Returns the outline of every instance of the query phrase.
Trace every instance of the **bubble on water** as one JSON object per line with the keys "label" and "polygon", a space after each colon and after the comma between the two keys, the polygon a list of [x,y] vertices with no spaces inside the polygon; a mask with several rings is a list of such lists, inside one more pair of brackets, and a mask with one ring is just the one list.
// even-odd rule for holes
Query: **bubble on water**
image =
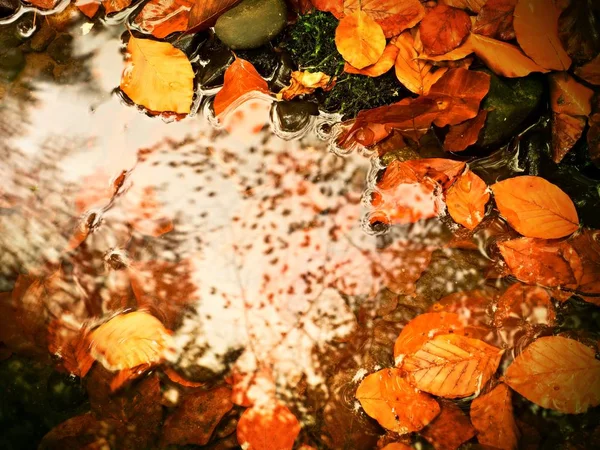
{"label": "bubble on water", "polygon": [[22,21],[17,24],[17,31],[19,35],[23,38],[27,39],[31,37],[37,28],[34,18],[33,16],[25,20]]}
{"label": "bubble on water", "polygon": [[[381,211],[367,213],[362,219],[361,222],[361,227],[364,232],[369,235],[376,236],[384,235],[388,233],[391,227],[389,225],[391,221],[386,213]],[[373,222],[373,217],[377,217],[377,221]]]}

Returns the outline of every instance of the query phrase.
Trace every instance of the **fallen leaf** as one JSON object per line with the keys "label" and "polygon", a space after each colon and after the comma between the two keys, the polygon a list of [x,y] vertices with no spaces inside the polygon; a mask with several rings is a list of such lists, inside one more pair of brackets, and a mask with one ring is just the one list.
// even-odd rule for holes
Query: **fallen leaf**
{"label": "fallen leaf", "polygon": [[290,100],[301,95],[313,93],[316,89],[320,88],[327,92],[335,86],[335,79],[321,72],[297,71],[292,71],[290,85],[283,88],[277,95],[277,99]]}
{"label": "fallen leaf", "polygon": [[394,442],[386,445],[380,450],[412,450],[412,447],[403,443]]}
{"label": "fallen leaf", "polygon": [[417,160],[411,160],[404,162],[406,168],[412,171],[417,179],[421,181],[427,179],[431,179],[440,185],[445,189],[449,188],[455,180],[464,170],[466,166],[465,162],[444,158],[422,158]]}
{"label": "fallen leaf", "polygon": [[485,214],[485,206],[489,200],[490,194],[487,186],[483,180],[471,171],[467,169],[447,191],[445,199],[448,211],[453,220],[470,230],[472,230],[480,224]]}
{"label": "fallen leaf", "polygon": [[559,18],[558,24],[559,36],[564,48],[572,59],[579,63],[584,63],[595,57],[600,51],[600,34],[598,31],[598,14],[597,3],[593,0],[561,0],[560,5],[562,11]]}
{"label": "fallen leaf", "polygon": [[502,242],[497,245],[510,271],[516,278],[525,283],[554,288],[565,288],[573,290],[577,288],[583,273],[582,263],[580,258],[573,248],[566,242],[556,242],[538,239],[520,238]]}
{"label": "fallen leaf", "polygon": [[218,117],[231,107],[236,107],[239,101],[251,92],[258,92],[269,93],[268,84],[259,74],[251,63],[240,58],[236,58],[234,62],[225,71],[223,88],[215,95],[213,106],[215,114]]}
{"label": "fallen leaf", "polygon": [[345,16],[340,22],[336,29],[335,38],[336,46],[338,51],[349,64],[358,69],[362,69],[376,63],[382,55],[386,46],[386,40],[380,25],[375,22],[372,18],[363,11],[358,10],[353,13]]}
{"label": "fallen leaf", "polygon": [[553,112],[567,114],[575,116],[577,115],[588,116],[591,112],[591,100],[594,94],[594,91],[577,82],[573,77],[566,73],[554,73],[549,75],[550,93],[550,97],[551,107]]}
{"label": "fallen leaf", "polygon": [[407,30],[392,41],[394,45],[398,48],[398,53],[394,64],[396,76],[400,82],[409,90],[414,93],[420,95],[427,95],[434,84],[446,73],[447,69],[443,68],[435,68],[431,63],[419,59],[419,54],[415,48],[413,35]]}
{"label": "fallen leaf", "polygon": [[135,103],[141,105],[154,112],[173,112],[181,114],[186,114],[190,112],[193,95],[193,84],[194,74],[190,62],[182,51],[165,42],[160,42],[148,39],[139,39],[131,36],[127,48],[127,64],[121,78],[120,89]]}
{"label": "fallen leaf", "polygon": [[574,72],[578,77],[586,81],[591,84],[596,85],[600,85],[600,54],[592,60],[586,64],[582,66],[576,68]]}
{"label": "fallen leaf", "polygon": [[467,13],[459,9],[440,4],[429,10],[419,25],[419,31],[424,53],[430,55],[439,55],[447,53],[455,49],[461,45],[467,37],[471,29],[471,21]]}
{"label": "fallen leaf", "polygon": [[422,59],[439,63],[446,62],[446,63],[451,62],[461,63],[460,59],[461,60],[465,60],[466,57],[473,53],[474,49],[473,50],[471,35],[469,35],[465,41],[460,46],[453,50],[447,53],[440,55],[435,56],[429,55],[423,53],[419,54],[419,59]]}
{"label": "fallen leaf", "polygon": [[520,354],[508,368],[503,381],[520,394],[537,405],[570,414],[580,414],[600,404],[600,361],[595,358],[595,351],[589,347],[577,341],[558,336],[550,336],[537,339]]}
{"label": "fallen leaf", "polygon": [[173,369],[169,367],[163,368],[163,372],[169,380],[178,385],[190,388],[194,388],[203,387],[205,383],[198,382],[194,382],[186,379]]}
{"label": "fallen leaf", "polygon": [[408,373],[410,382],[421,390],[439,396],[449,398],[459,398],[469,396],[481,390],[497,369],[503,351],[479,340],[452,334],[435,336],[427,342],[414,354],[404,358],[401,369]]}
{"label": "fallen leaf", "polygon": [[399,50],[397,46],[390,42],[386,47],[382,55],[376,63],[361,69],[357,69],[345,62],[344,71],[347,73],[364,75],[372,77],[377,77],[386,73],[394,66]]}
{"label": "fallen leaf", "polygon": [[577,116],[572,116],[568,114],[558,113],[553,112],[552,117],[552,158],[555,163],[560,163],[564,157],[573,147],[581,137],[587,122],[585,117]]}
{"label": "fallen leaf", "polygon": [[431,306],[430,311],[439,312],[446,312],[458,314],[465,327],[463,334],[468,337],[474,338],[483,339],[488,332],[491,319],[488,313],[490,306],[495,302],[495,296],[487,290],[479,289],[470,291],[456,292],[448,295],[442,298]]}
{"label": "fallen leaf", "polygon": [[471,424],[468,417],[464,414],[460,407],[448,400],[440,400],[441,411],[439,415],[427,426],[418,433],[432,444],[435,450],[453,450],[457,449],[465,442],[471,439],[475,434],[475,430]]}
{"label": "fallen leaf", "polygon": [[[48,350],[59,362],[61,367],[69,373],[77,376],[81,376],[79,359],[87,357],[91,358],[82,347],[82,332],[81,327],[70,325],[59,319],[54,319],[48,326]],[[85,366],[91,362],[89,361],[82,364]]]}
{"label": "fallen leaf", "polygon": [[28,0],[28,3],[30,3],[34,6],[40,8],[40,9],[49,10],[55,7],[59,2],[59,0]]}
{"label": "fallen leaf", "polygon": [[196,32],[207,29],[214,25],[218,17],[233,7],[241,1],[239,0],[194,0],[193,5],[189,14],[189,19],[187,28]]}
{"label": "fallen leaf", "polygon": [[540,177],[534,176],[520,176],[497,182],[491,186],[497,207],[501,214],[516,231],[525,236],[546,239],[554,239],[566,236],[577,230],[579,226],[579,221],[576,209],[568,195],[555,185]]}
{"label": "fallen leaf", "polygon": [[589,117],[588,122],[589,126],[586,138],[587,138],[588,150],[591,159],[595,166],[600,168],[600,113],[594,113]]}
{"label": "fallen leaf", "polygon": [[513,78],[518,77],[523,77],[533,72],[548,72],[549,70],[542,67],[529,58],[516,46],[484,36],[472,33],[470,38],[474,53],[497,75]]}
{"label": "fallen leaf", "polygon": [[102,4],[104,7],[106,13],[109,14],[121,11],[127,7],[131,4],[132,0],[102,0]]}
{"label": "fallen leaf", "polygon": [[[584,229],[570,240],[570,242],[582,261],[583,273],[580,278],[578,290],[582,294],[578,294],[586,301],[600,306],[600,231],[596,230]],[[586,296],[585,293],[597,296]]]}
{"label": "fallen leaf", "polygon": [[494,313],[494,325],[497,327],[529,325],[542,325],[553,326],[556,319],[556,313],[549,294],[545,289],[537,286],[529,286],[518,283],[515,283],[506,290],[498,300]]}
{"label": "fallen leaf", "polygon": [[501,383],[489,392],[476,398],[472,403],[470,413],[471,421],[477,432],[477,438],[479,443],[495,448],[506,450],[517,450],[520,433],[514,418],[511,395],[511,391],[506,385]]}
{"label": "fallen leaf", "polygon": [[134,23],[139,26],[141,30],[154,36],[161,39],[173,33],[187,30],[190,12],[195,2],[194,0],[150,0],[144,6],[134,19]]}
{"label": "fallen leaf", "polygon": [[344,0],[310,0],[316,9],[322,11],[327,12],[331,12],[336,18],[341,19],[344,14]]}
{"label": "fallen leaf", "polygon": [[404,379],[400,370],[392,368],[378,371],[369,375],[363,379],[356,392],[356,396],[367,415],[375,419],[385,428],[400,434],[404,434],[420,430],[434,419],[440,413],[440,408],[437,402],[428,395],[418,392]]}
{"label": "fallen leaf", "polygon": [[553,0],[518,0],[514,12],[513,25],[518,43],[525,53],[535,62],[546,69],[559,70],[568,70],[571,64],[571,59],[564,49],[558,35],[558,24],[559,12],[555,5]]}
{"label": "fallen leaf", "polygon": [[457,8],[469,10],[473,12],[478,13],[485,4],[487,0],[440,0],[439,3],[445,5]]}
{"label": "fallen leaf", "polygon": [[247,450],[270,450],[274,449],[287,450],[291,450],[300,431],[300,424],[296,418],[285,405],[278,404],[273,407],[264,406],[262,407],[253,407],[246,409],[240,418],[237,427],[237,438],[240,445]]}
{"label": "fallen leaf", "polygon": [[347,14],[362,10],[380,25],[386,38],[390,38],[399,34],[403,31],[411,28],[418,24],[421,19],[425,16],[425,10],[419,0],[404,0],[400,2],[396,0],[344,0],[344,13]]}
{"label": "fallen leaf", "polygon": [[444,149],[450,151],[456,152],[465,150],[471,145],[475,144],[478,140],[479,134],[485,123],[487,116],[487,110],[481,110],[477,116],[462,123],[451,127],[444,140]]}
{"label": "fallen leaf", "polygon": [[97,1],[91,0],[90,1],[85,3],[81,2],[76,3],[77,8],[86,16],[89,18],[93,18],[99,9],[100,5],[101,4]]}
{"label": "fallen leaf", "polygon": [[172,445],[182,446],[189,445],[197,445],[202,446],[208,443],[215,429],[225,414],[232,410],[233,404],[230,399],[232,390],[224,386],[220,386],[209,390],[195,389],[187,393],[178,403],[176,408],[166,419],[162,428],[161,448]]}
{"label": "fallen leaf", "polygon": [[473,33],[507,41],[515,38],[515,34],[513,26],[513,13],[518,0],[488,0],[479,12],[475,21],[473,28]]}
{"label": "fallen leaf", "polygon": [[119,423],[115,421],[97,419],[91,411],[80,415],[72,417],[57,425],[53,428],[42,438],[38,448],[42,450],[81,449],[91,449],[101,448],[107,445],[107,436],[114,438],[117,431],[119,431]]}

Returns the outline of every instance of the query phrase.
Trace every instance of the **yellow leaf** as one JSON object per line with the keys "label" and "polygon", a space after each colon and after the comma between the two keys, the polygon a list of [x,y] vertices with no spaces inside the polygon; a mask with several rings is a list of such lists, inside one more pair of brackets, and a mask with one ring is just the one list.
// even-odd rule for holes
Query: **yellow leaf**
{"label": "yellow leaf", "polygon": [[283,88],[277,95],[277,99],[290,100],[300,95],[312,93],[318,88],[322,88],[325,92],[331,89],[335,86],[335,77],[333,78],[321,72],[297,71],[293,71],[291,74],[291,80],[290,85]]}
{"label": "yellow leaf", "polygon": [[362,10],[357,11],[344,17],[340,22],[336,30],[335,39],[337,49],[346,61],[358,70],[376,63],[382,55],[386,46],[386,40],[383,32],[381,26]]}

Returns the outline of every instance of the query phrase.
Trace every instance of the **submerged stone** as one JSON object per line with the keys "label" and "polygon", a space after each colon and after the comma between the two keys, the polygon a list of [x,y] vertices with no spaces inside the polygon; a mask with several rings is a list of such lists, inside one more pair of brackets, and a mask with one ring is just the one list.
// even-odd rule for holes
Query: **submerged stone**
{"label": "submerged stone", "polygon": [[71,49],[73,38],[70,34],[60,34],[48,47],[48,53],[51,58],[58,63],[61,64],[67,63],[71,58],[72,53]]}
{"label": "submerged stone", "polygon": [[248,49],[260,47],[268,42],[284,29],[287,19],[287,10],[284,0],[244,0],[238,5],[220,16],[216,23],[215,28],[216,35],[227,45],[233,49]]}
{"label": "submerged stone", "polygon": [[0,78],[1,78],[7,81],[11,81],[15,79],[24,67],[26,62],[24,53],[18,48],[9,48],[1,53],[0,54]]}

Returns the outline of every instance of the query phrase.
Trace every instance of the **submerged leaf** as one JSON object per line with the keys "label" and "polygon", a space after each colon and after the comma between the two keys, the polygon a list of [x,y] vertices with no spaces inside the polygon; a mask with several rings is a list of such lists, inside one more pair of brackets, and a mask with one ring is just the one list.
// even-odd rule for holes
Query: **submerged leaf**
{"label": "submerged leaf", "polygon": [[144,6],[134,19],[134,23],[140,27],[142,31],[149,33],[158,38],[161,39],[175,32],[179,32],[187,30],[190,11],[194,4],[194,0],[149,0]]}
{"label": "submerged leaf", "polygon": [[582,136],[586,123],[586,118],[579,116],[572,116],[568,114],[558,113],[552,113],[552,149],[553,161],[557,164],[561,162],[564,157],[573,147]]}
{"label": "submerged leaf", "polygon": [[506,290],[498,300],[494,314],[494,323],[496,327],[504,327],[516,322],[517,327],[523,324],[534,325],[546,325],[550,326],[554,325],[556,314],[550,295],[545,289],[535,286],[529,286],[518,283],[515,283]]}
{"label": "submerged leaf", "polygon": [[456,152],[465,150],[471,145],[475,144],[478,140],[479,134],[485,123],[488,114],[487,110],[483,110],[474,118],[466,121],[460,124],[452,126],[449,131],[444,140],[444,149],[449,151]]}
{"label": "submerged leaf", "polygon": [[461,10],[444,5],[437,5],[429,11],[419,25],[419,30],[424,52],[429,55],[439,55],[447,53],[455,49],[461,45],[468,35],[471,29],[471,22],[468,14]]}
{"label": "submerged leaf", "polygon": [[458,448],[465,442],[471,439],[475,434],[475,430],[471,424],[468,417],[464,414],[460,407],[451,401],[444,400],[440,401],[441,411],[439,415],[426,427],[418,433],[432,444],[435,450],[454,450]]}
{"label": "submerged leaf", "polygon": [[217,94],[214,99],[213,107],[216,116],[220,116],[230,107],[235,105],[238,100],[247,94],[254,91],[266,93],[269,91],[267,82],[262,78],[251,63],[240,58],[237,58],[227,69],[225,73],[223,87]]}
{"label": "submerged leaf", "polygon": [[517,448],[520,434],[513,413],[511,394],[510,389],[504,384],[499,384],[489,392],[476,398],[472,403],[470,413],[471,420],[477,432],[477,438],[480,443],[495,448],[506,450],[516,450]]}
{"label": "submerged leaf", "polygon": [[485,206],[489,200],[490,194],[487,186],[483,180],[471,171],[467,169],[447,191],[445,201],[450,215],[454,221],[466,227],[467,229],[472,230],[480,224],[485,214]]}
{"label": "submerged leaf", "polygon": [[363,11],[357,9],[357,11],[344,17],[336,28],[335,39],[337,49],[346,61],[359,70],[376,63],[382,55],[386,46],[386,42],[385,37],[380,25],[375,22],[372,18]]}
{"label": "submerged leaf", "polygon": [[583,268],[583,273],[580,279],[578,290],[580,296],[586,301],[600,306],[600,231],[596,230],[584,229],[570,240],[571,244],[577,252],[581,260]]}
{"label": "submerged leaf", "polygon": [[300,424],[296,418],[286,406],[282,404],[278,404],[273,407],[264,406],[262,407],[250,407],[241,415],[237,427],[237,438],[240,445],[244,448],[250,450],[270,450],[274,449],[287,450],[291,450],[300,431]]}
{"label": "submerged leaf", "polygon": [[188,29],[192,29],[195,31],[202,31],[214,25],[219,16],[235,6],[241,0],[193,0],[193,5],[189,14]]}

